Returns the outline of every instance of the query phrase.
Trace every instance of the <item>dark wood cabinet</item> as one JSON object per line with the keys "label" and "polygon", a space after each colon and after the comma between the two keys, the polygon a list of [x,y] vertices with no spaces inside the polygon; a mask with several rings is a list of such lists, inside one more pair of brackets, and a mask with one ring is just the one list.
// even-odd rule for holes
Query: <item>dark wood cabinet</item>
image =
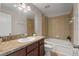
{"label": "dark wood cabinet", "polygon": [[27,56],[38,56],[38,42],[32,44],[28,46],[27,47]]}
{"label": "dark wood cabinet", "polygon": [[43,56],[45,54],[44,43],[44,39],[43,39],[39,41],[39,47],[38,45],[39,49],[39,56]]}
{"label": "dark wood cabinet", "polygon": [[35,48],[35,49],[28,53],[27,52],[27,56],[38,56],[38,48]]}
{"label": "dark wood cabinet", "polygon": [[38,42],[36,42],[28,46],[27,47],[27,53],[31,52],[32,51],[37,48],[38,48]]}
{"label": "dark wood cabinet", "polygon": [[43,56],[45,53],[44,49],[44,45],[41,45],[39,49],[40,49],[39,56]]}
{"label": "dark wood cabinet", "polygon": [[24,49],[21,49],[10,54],[7,56],[26,56],[26,48],[22,48]]}
{"label": "dark wood cabinet", "polygon": [[44,51],[44,39],[42,39],[29,45],[24,48],[21,49],[10,54],[7,56],[43,56],[45,52]]}

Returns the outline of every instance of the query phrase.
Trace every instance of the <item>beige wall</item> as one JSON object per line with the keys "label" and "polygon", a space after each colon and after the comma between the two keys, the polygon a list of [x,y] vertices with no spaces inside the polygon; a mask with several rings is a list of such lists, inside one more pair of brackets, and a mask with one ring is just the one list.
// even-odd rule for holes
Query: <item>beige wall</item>
{"label": "beige wall", "polygon": [[48,21],[47,17],[43,15],[42,18],[42,35],[47,37],[48,31]]}
{"label": "beige wall", "polygon": [[[70,26],[69,21],[69,15],[65,15],[61,16],[48,18],[48,37],[51,37],[56,38],[56,37],[63,39],[68,38],[66,37],[70,36],[70,33],[69,24]],[[58,37],[58,36],[59,36],[60,37]]]}
{"label": "beige wall", "polygon": [[71,22],[69,28],[70,32],[71,40],[72,44],[74,40],[74,21],[72,18],[73,18],[73,7],[72,10],[69,15],[70,15],[70,18],[72,19],[69,19],[73,21],[72,24]]}

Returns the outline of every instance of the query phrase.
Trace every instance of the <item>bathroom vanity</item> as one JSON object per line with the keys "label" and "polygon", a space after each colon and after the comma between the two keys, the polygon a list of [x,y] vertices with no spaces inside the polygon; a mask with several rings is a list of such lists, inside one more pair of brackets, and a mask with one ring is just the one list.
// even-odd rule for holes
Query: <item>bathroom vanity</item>
{"label": "bathroom vanity", "polygon": [[42,39],[38,41],[33,43],[32,44],[25,47],[10,54],[7,56],[43,56],[45,52],[44,51],[44,39]]}
{"label": "bathroom vanity", "polygon": [[[11,43],[12,44],[13,42],[13,46],[17,45],[17,48],[13,48],[12,46],[13,50],[10,49],[10,51],[8,48],[7,52],[6,52],[2,55],[11,56],[43,56],[45,54],[44,47],[44,38],[40,37],[41,38],[36,39],[33,41],[28,43],[24,43],[16,42],[16,40],[9,42],[8,43],[6,46],[10,44]],[[14,42],[15,42],[15,43],[14,44]],[[10,45],[10,47],[11,47],[11,46]],[[8,52],[8,50],[9,50],[9,51]],[[4,51],[3,50],[3,52],[4,52]]]}

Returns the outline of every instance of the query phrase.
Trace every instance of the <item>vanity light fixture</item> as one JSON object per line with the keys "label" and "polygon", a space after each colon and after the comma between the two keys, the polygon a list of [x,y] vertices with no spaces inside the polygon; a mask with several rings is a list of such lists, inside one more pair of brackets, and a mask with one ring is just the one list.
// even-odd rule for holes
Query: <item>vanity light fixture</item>
{"label": "vanity light fixture", "polygon": [[74,21],[70,20],[70,24],[71,23]]}
{"label": "vanity light fixture", "polygon": [[73,23],[73,20],[71,20],[70,19],[69,24]]}
{"label": "vanity light fixture", "polygon": [[16,7],[20,10],[24,10],[22,11],[27,12],[31,10],[31,7],[26,5],[25,3],[18,3],[13,6]]}

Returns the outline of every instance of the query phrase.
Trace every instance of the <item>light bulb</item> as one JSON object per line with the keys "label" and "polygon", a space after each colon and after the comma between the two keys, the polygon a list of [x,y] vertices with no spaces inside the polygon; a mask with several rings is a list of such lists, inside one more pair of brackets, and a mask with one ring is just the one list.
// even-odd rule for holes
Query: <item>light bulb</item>
{"label": "light bulb", "polygon": [[17,8],[20,10],[22,10],[22,8],[20,7]]}
{"label": "light bulb", "polygon": [[24,8],[26,8],[25,4],[23,3],[21,7]]}
{"label": "light bulb", "polygon": [[20,10],[24,10],[22,11],[27,12],[31,10],[31,7],[30,6],[26,6],[26,4],[24,3],[20,3],[13,6],[16,7]]}
{"label": "light bulb", "polygon": [[31,9],[31,7],[29,6],[27,6],[27,10],[30,11]]}
{"label": "light bulb", "polygon": [[74,22],[72,21],[71,19],[70,23]]}
{"label": "light bulb", "polygon": [[70,19],[69,24],[73,23],[73,20],[71,20]]}

